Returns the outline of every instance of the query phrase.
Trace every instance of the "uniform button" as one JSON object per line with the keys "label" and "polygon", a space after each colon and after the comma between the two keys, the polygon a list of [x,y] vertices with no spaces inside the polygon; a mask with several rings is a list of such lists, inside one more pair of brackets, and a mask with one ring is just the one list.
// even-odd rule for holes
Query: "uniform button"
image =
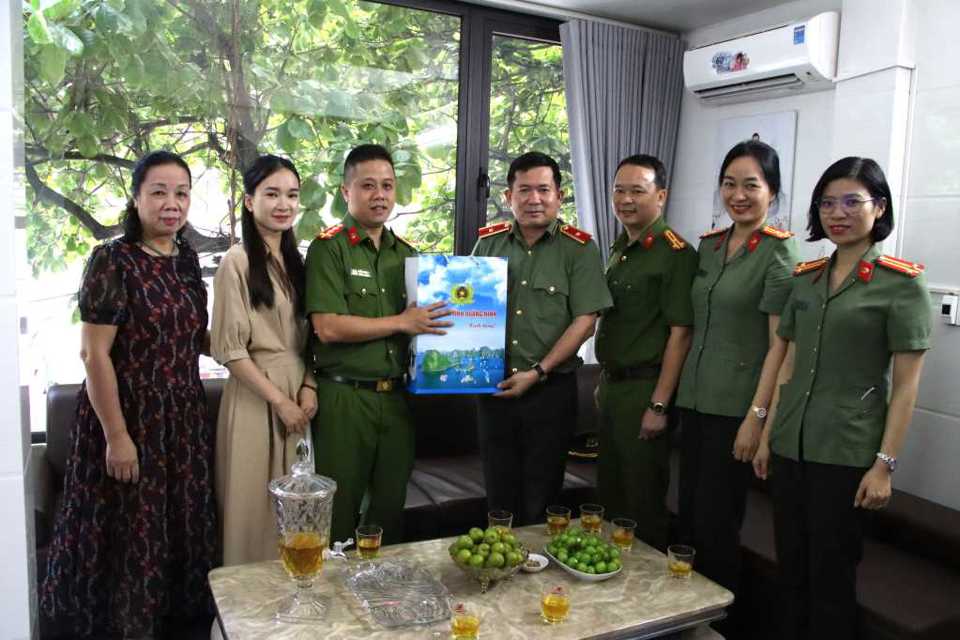
{"label": "uniform button", "polygon": [[381,292],[383,293],[387,293],[386,292],[385,288],[381,288]]}
{"label": "uniform button", "polygon": [[528,250],[527,253],[528,255],[532,255],[532,250]]}
{"label": "uniform button", "polygon": [[623,262],[627,260],[627,256],[623,255],[625,256],[621,256],[620,261]]}
{"label": "uniform button", "polygon": [[527,281],[526,280],[522,280],[524,281],[521,281],[521,286],[525,286],[527,285]]}
{"label": "uniform button", "polygon": [[810,394],[809,390],[808,392],[805,393],[806,396],[809,396]]}
{"label": "uniform button", "polygon": [[553,286],[549,286],[548,290],[552,293],[555,292],[555,287]]}
{"label": "uniform button", "polygon": [[401,294],[402,298],[406,298],[407,297],[405,292]]}
{"label": "uniform button", "polygon": [[817,351],[817,347],[814,347],[813,350],[813,352],[816,352]]}
{"label": "uniform button", "polygon": [[822,309],[825,309],[826,308],[826,304],[825,302],[822,306]]}
{"label": "uniform button", "polygon": [[612,282],[613,285],[617,285],[620,283],[616,280],[615,280],[613,281]]}
{"label": "uniform button", "polygon": [[393,350],[392,348],[388,348],[388,353],[393,354]]}
{"label": "uniform button", "polygon": [[630,283],[629,285],[628,283],[626,286],[627,289],[630,289],[631,287]]}
{"label": "uniform button", "polygon": [[516,372],[517,374],[518,370],[517,368],[513,368],[512,367],[511,372],[515,374]]}
{"label": "uniform button", "polygon": [[815,369],[811,369],[810,373],[813,374],[815,373]]}
{"label": "uniform button", "polygon": [[365,295],[366,294],[366,290],[367,289],[363,288],[361,290],[361,295]]}
{"label": "uniform button", "polygon": [[512,339],[512,343],[513,345],[517,345],[518,344],[518,340],[514,339],[513,341]]}
{"label": "uniform button", "polygon": [[517,309],[516,311],[516,315],[522,315],[523,313],[522,309]]}

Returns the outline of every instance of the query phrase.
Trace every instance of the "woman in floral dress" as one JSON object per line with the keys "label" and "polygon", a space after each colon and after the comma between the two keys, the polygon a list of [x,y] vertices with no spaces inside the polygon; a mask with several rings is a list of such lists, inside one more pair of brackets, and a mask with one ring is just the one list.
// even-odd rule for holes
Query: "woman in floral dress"
{"label": "woman in floral dress", "polygon": [[89,260],[78,297],[82,326],[81,355],[88,375],[81,389],[65,475],[64,503],[58,516],[40,594],[41,609],[50,617],[71,626],[75,635],[102,638],[151,638],[163,633],[165,622],[208,614],[211,604],[206,575],[215,564],[217,532],[213,491],[213,434],[207,422],[204,393],[199,376],[198,357],[206,340],[206,295],[196,254],[182,238],[190,203],[191,176],[187,164],[176,154],[160,151],[142,157],[133,171],[131,200],[124,214],[124,236],[95,248]]}

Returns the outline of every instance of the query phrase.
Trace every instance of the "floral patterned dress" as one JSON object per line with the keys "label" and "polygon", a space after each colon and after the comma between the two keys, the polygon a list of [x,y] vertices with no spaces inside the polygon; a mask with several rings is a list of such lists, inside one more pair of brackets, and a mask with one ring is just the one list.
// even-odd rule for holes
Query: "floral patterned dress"
{"label": "floral patterned dress", "polygon": [[106,476],[104,434],[84,384],[81,389],[65,477],[64,496],[49,553],[46,577],[40,589],[41,608],[52,618],[70,623],[78,635],[134,637],[159,632],[164,616],[190,617],[212,610],[206,575],[216,562],[217,531],[213,490],[213,433],[207,421],[205,398],[199,375],[198,359],[207,324],[206,294],[196,253],[184,246],[177,257],[153,257],[133,243],[117,239],[96,248],[87,264],[78,298],[83,322],[118,326],[110,355],[116,372],[119,399],[129,435],[137,447],[140,470],[139,483],[123,483]]}

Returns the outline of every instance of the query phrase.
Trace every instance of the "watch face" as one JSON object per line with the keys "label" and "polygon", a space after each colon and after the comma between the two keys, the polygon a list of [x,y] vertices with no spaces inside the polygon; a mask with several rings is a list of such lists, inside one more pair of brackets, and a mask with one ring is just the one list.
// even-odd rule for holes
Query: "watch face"
{"label": "watch face", "polygon": [[658,403],[651,403],[650,407],[655,414],[660,415],[664,415],[666,411],[665,404],[657,402]]}
{"label": "watch face", "polygon": [[754,407],[753,411],[754,411],[755,415],[760,419],[764,419],[767,417],[768,413],[767,409],[762,407]]}

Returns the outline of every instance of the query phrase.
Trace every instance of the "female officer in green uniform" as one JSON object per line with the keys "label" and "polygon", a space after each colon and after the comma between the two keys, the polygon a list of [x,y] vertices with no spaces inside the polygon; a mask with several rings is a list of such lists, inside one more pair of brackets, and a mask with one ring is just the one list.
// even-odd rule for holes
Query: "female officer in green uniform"
{"label": "female officer in green uniform", "polygon": [[832,257],[800,264],[795,270],[795,286],[784,310],[778,332],[790,344],[779,378],[778,401],[771,428],[766,429],[753,464],[758,476],[766,477],[769,462],[774,511],[776,551],[784,601],[780,638],[855,638],[857,629],[855,575],[861,555],[863,509],[882,509],[891,495],[891,476],[913,411],[924,354],[929,345],[932,318],[931,303],[921,265],[880,254],[878,243],[890,234],[894,225],[891,193],[880,167],[871,159],[847,157],[830,166],[815,187],[809,212],[810,242],[827,238],[837,246]]}
{"label": "female officer in green uniform", "polygon": [[[676,404],[681,408],[680,516],[682,537],[697,548],[698,571],[736,593],[740,562],[739,539],[753,459],[786,345],[776,334],[779,317],[792,285],[791,271],[796,262],[796,244],[790,233],[767,226],[768,210],[780,193],[779,159],[774,149],[759,140],[748,140],[734,146],[725,157],[719,175],[719,192],[733,226],[703,235],[699,250],[699,267],[691,289],[694,314],[693,342],[682,372]],[[736,610],[724,625],[735,637]]]}

